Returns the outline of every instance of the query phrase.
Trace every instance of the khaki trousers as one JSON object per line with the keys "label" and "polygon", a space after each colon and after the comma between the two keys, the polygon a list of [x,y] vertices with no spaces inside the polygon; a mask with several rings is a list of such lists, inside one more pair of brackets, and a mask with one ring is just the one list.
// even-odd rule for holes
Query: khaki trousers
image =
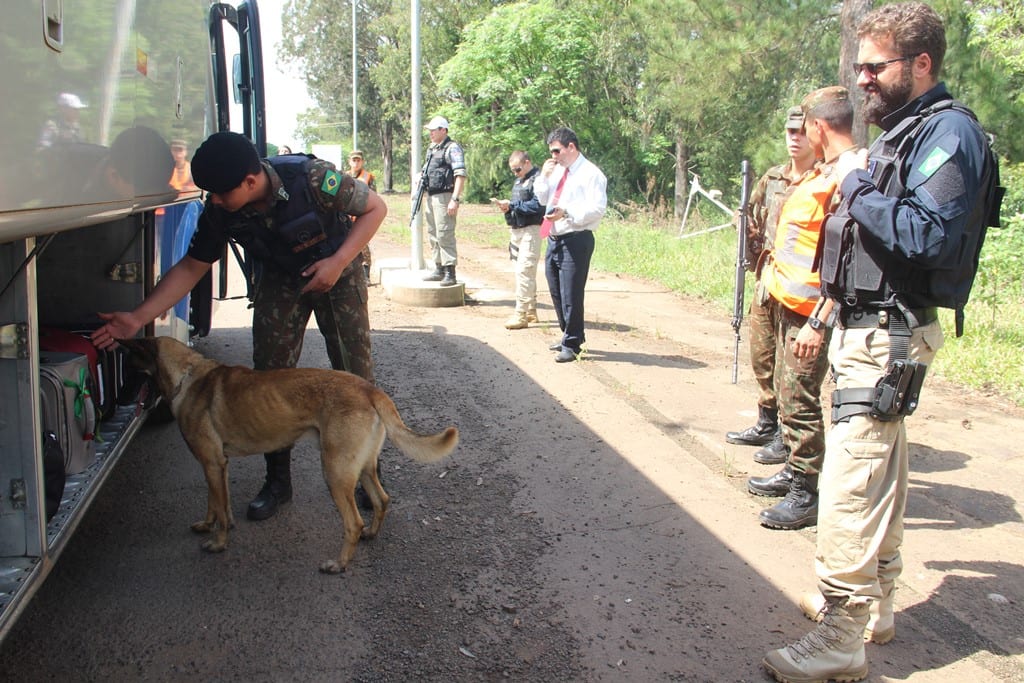
{"label": "khaki trousers", "polygon": [[[908,451],[904,420],[880,421],[866,414],[851,417],[848,421],[833,424],[826,437],[826,454],[819,481],[819,501],[816,566],[821,591],[825,596],[840,599],[850,597],[857,603],[882,598],[879,582],[893,582],[903,569],[900,553],[908,483]],[[889,335],[885,329],[835,329],[829,348],[829,357],[839,389],[875,386],[883,374],[889,355]],[[929,365],[943,342],[943,332],[937,321],[913,330],[910,342],[909,358]]]}
{"label": "khaki trousers", "polygon": [[517,228],[510,228],[510,242],[517,250],[517,257],[515,271],[515,291],[516,303],[515,310],[520,313],[525,313],[536,310],[537,304],[537,283],[536,276],[541,248],[541,240],[539,235],[540,225],[531,225]]}
{"label": "khaki trousers", "polygon": [[423,198],[424,206],[424,216],[432,259],[435,266],[453,266],[457,264],[456,231],[456,217],[448,215],[447,206],[451,199],[453,193],[447,192],[432,195],[428,195]]}

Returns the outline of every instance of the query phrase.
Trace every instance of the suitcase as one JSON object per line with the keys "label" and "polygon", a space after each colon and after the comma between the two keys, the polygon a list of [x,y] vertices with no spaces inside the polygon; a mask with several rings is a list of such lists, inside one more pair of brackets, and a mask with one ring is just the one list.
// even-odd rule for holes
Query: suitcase
{"label": "suitcase", "polygon": [[81,354],[87,356],[94,391],[92,396],[99,419],[107,419],[112,415],[117,405],[117,394],[119,387],[119,366],[116,354],[112,351],[99,351],[88,338],[90,331],[75,332],[53,327],[41,326],[39,334],[39,347],[42,352],[68,352]]}
{"label": "suitcase", "polygon": [[86,355],[63,352],[45,352],[40,357],[40,388],[42,408],[42,423],[44,431],[52,431],[57,437],[65,458],[65,473],[70,474],[80,473],[92,463],[95,457],[96,411],[90,394],[93,390],[88,359]]}

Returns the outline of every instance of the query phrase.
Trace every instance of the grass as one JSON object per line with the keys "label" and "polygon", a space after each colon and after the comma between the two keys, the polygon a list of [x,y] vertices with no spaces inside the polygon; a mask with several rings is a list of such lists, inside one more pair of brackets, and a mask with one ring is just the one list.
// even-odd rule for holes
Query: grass
{"label": "grass", "polygon": [[[678,239],[678,225],[640,215],[625,218],[611,215],[601,223],[592,266],[596,270],[627,275],[659,283],[682,297],[697,298],[716,310],[730,313],[733,309],[735,230],[725,229],[685,239]],[[955,338],[953,312],[942,310],[939,315],[946,335],[945,345],[930,369],[930,374],[959,385],[1002,398],[1024,408],[1024,364],[1021,360],[1021,351],[1024,347],[1024,289],[1018,284],[994,295],[975,287],[973,300],[967,305],[964,337]],[[458,238],[504,250],[508,240],[506,224],[497,210],[487,205],[464,204],[460,212],[457,230]],[[396,240],[408,242],[411,236],[409,228],[410,202],[405,194],[387,196],[391,214],[382,230]],[[705,225],[700,216],[690,215],[687,231],[701,230]],[[746,299],[749,303],[752,289],[752,277],[747,276]],[[717,222],[721,218],[717,213],[710,218]]]}

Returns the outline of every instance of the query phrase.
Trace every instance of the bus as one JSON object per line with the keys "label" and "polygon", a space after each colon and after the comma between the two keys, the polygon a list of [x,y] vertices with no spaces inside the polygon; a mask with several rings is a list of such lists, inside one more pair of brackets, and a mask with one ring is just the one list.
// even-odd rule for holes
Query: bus
{"label": "bus", "polygon": [[[54,340],[83,339],[101,323],[97,311],[132,310],[187,249],[202,207],[201,192],[189,181],[188,154],[211,133],[237,127],[266,155],[263,65],[257,0],[232,4],[202,0],[25,0],[4,5],[0,45],[0,118],[0,346],[0,637],[2,641],[52,568],[102,485],[146,417],[160,404],[147,383],[134,381],[117,353],[100,363],[84,354],[89,373],[62,382],[69,395],[67,420],[50,403],[47,376],[67,358],[73,366],[83,354],[55,352]],[[209,333],[215,302],[227,292],[226,270],[219,268],[144,332],[187,340]],[[73,459],[59,437],[82,447]],[[82,416],[94,418],[87,429],[81,429]]]}

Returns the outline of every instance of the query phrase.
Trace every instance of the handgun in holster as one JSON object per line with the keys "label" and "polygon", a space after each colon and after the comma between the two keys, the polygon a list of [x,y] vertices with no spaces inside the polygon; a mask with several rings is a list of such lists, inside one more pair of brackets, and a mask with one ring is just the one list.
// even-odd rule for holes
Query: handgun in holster
{"label": "handgun in holster", "polygon": [[875,396],[870,413],[874,418],[882,420],[892,420],[902,416],[911,415],[917,408],[920,394],[927,368],[926,364],[911,360],[895,360],[889,366],[885,374],[876,385]]}

